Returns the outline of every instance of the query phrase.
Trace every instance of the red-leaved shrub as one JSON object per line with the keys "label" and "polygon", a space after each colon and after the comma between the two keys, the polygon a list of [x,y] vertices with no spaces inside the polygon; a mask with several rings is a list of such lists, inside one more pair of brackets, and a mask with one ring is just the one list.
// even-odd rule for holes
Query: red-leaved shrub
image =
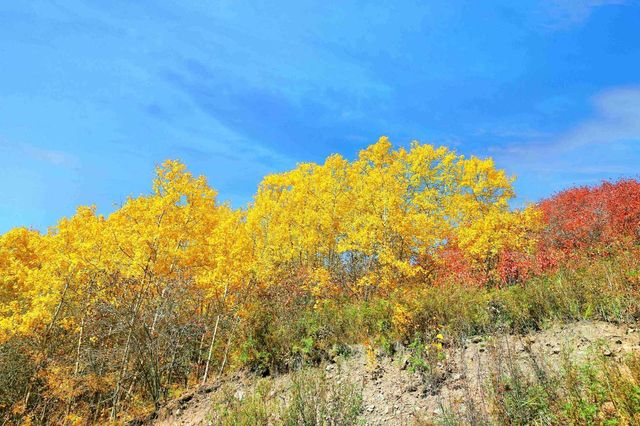
{"label": "red-leaved shrub", "polygon": [[640,182],[633,179],[626,179],[613,183],[607,181],[596,187],[579,187],[566,190],[539,203],[544,215],[546,225],[540,237],[541,250],[559,251],[565,256],[574,257],[595,248],[601,253],[640,243]]}

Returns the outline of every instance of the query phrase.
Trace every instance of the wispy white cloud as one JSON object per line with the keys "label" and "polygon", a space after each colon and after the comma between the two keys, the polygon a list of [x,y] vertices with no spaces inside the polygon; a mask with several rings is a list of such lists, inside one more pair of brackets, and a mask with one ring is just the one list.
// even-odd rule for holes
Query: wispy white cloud
{"label": "wispy white cloud", "polygon": [[23,148],[25,152],[35,158],[56,166],[61,166],[71,168],[76,166],[78,162],[76,158],[64,152],[60,151],[44,149],[39,148],[30,146],[24,146]]}
{"label": "wispy white cloud", "polygon": [[611,5],[623,5],[632,3],[636,0],[545,0],[544,7],[546,19],[545,25],[551,29],[562,29],[567,28],[584,23],[590,16],[596,8]]}
{"label": "wispy white cloud", "polygon": [[611,144],[622,141],[633,140],[640,142],[640,86],[626,86],[607,90],[598,94],[591,99],[595,114],[591,117],[573,126],[563,133],[551,135],[545,140],[531,143],[516,142],[501,148],[493,148],[494,152],[517,153],[527,153],[557,151],[564,151],[595,144]]}
{"label": "wispy white cloud", "polygon": [[522,173],[536,173],[543,174],[566,173],[591,175],[593,180],[598,180],[607,175],[632,175],[640,172],[634,158],[640,156],[640,86],[629,86],[610,89],[596,95],[592,98],[593,112],[592,116],[572,126],[565,131],[537,140],[522,140],[513,142],[503,146],[490,148],[488,152],[504,164],[509,164]]}
{"label": "wispy white cloud", "polygon": [[531,140],[536,139],[538,140],[549,136],[549,133],[534,129],[529,127],[518,125],[500,125],[500,123],[494,123],[490,126],[485,126],[474,131],[473,136],[489,136],[493,137],[523,140]]}
{"label": "wispy white cloud", "polygon": [[596,96],[593,103],[597,113],[595,117],[580,124],[563,136],[558,142],[567,148],[573,148],[591,144],[610,143],[623,140],[636,139],[640,142],[640,86],[632,86],[608,90]]}
{"label": "wispy white cloud", "polygon": [[36,146],[24,143],[12,143],[0,137],[0,149],[11,152],[15,154],[24,156],[47,163],[51,165],[72,169],[77,167],[79,165],[79,161],[77,157],[68,153],[62,151],[38,147]]}

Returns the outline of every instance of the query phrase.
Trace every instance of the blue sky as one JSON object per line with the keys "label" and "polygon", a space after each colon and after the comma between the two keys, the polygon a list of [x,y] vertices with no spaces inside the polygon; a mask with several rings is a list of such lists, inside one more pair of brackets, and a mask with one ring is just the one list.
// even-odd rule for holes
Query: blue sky
{"label": "blue sky", "polygon": [[206,174],[222,198],[239,207],[249,201],[263,175],[292,168],[299,161],[318,161],[337,151],[349,157],[384,134],[400,145],[413,140],[448,145],[467,155],[493,156],[500,167],[517,176],[518,203],[534,201],[568,186],[640,174],[640,2],[632,0],[448,1],[246,1],[208,0],[154,1],[34,1],[0,2],[0,233],[18,225],[45,229],[80,205],[93,204],[106,214],[128,197],[149,191],[154,166],[167,158],[180,158],[197,174]]}

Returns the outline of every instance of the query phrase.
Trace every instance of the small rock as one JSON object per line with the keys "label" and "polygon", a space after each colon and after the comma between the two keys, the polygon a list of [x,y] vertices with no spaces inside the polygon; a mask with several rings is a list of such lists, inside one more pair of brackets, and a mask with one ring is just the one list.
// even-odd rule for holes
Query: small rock
{"label": "small rock", "polygon": [[401,370],[406,370],[408,368],[409,364],[409,358],[407,357],[403,359],[401,363]]}
{"label": "small rock", "polygon": [[181,414],[181,410],[179,409],[178,408],[175,412],[175,416],[180,416]]}
{"label": "small rock", "polygon": [[558,348],[553,348],[552,350],[552,354],[558,354],[560,353],[560,349]]}
{"label": "small rock", "polygon": [[603,353],[603,355],[608,357],[612,355],[612,352],[608,349],[604,349],[602,353]]}
{"label": "small rock", "polygon": [[371,405],[367,407],[367,411],[369,412],[373,412],[375,409],[375,405]]}
{"label": "small rock", "polygon": [[484,339],[480,336],[476,336],[472,337],[472,343],[479,343]]}
{"label": "small rock", "polygon": [[239,389],[235,392],[234,396],[237,400],[242,401],[244,397],[244,391]]}

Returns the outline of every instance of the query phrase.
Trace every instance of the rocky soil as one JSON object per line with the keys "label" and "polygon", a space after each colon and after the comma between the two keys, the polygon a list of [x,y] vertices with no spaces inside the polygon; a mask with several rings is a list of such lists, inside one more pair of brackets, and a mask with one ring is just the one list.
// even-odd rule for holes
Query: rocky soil
{"label": "rocky soil", "polygon": [[[632,327],[602,322],[580,322],[571,324],[555,325],[545,330],[522,336],[509,335],[473,336],[455,347],[443,348],[445,355],[429,375],[422,374],[412,367],[409,350],[400,348],[393,357],[367,354],[367,348],[355,346],[349,356],[339,357],[320,367],[328,379],[337,382],[347,381],[361,385],[363,400],[362,424],[370,425],[398,425],[425,424],[443,414],[443,410],[454,408],[458,413],[463,412],[471,421],[475,413],[487,410],[486,385],[489,375],[515,367],[525,374],[532,374],[539,368],[560,368],[563,358],[580,361],[595,355],[618,358],[632,351],[640,351],[640,334]],[[205,386],[169,404],[157,414],[153,423],[157,425],[202,425],[215,424],[215,416],[212,412],[212,402],[223,391],[240,399],[252,392],[257,379],[250,374],[238,373],[219,382]],[[272,379],[270,397],[284,400],[291,385],[291,379],[287,374]]]}

